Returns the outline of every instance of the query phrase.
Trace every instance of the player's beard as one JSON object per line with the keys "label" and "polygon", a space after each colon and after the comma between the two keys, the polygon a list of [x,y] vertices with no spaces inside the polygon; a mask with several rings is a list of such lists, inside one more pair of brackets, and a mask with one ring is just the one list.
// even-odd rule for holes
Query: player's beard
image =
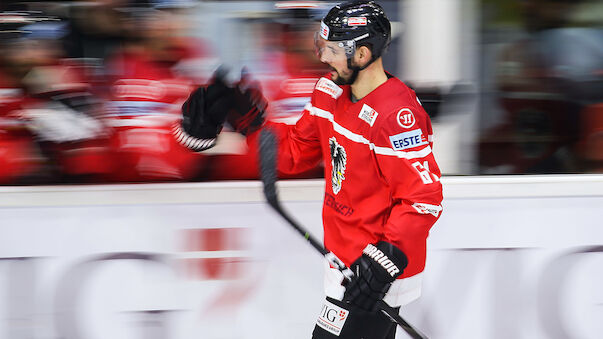
{"label": "player's beard", "polygon": [[358,75],[359,69],[357,68],[349,69],[348,67],[348,74],[343,74],[334,68],[330,67],[334,74],[332,74],[332,78],[331,80],[336,84],[341,86],[342,85],[350,85],[354,83]]}

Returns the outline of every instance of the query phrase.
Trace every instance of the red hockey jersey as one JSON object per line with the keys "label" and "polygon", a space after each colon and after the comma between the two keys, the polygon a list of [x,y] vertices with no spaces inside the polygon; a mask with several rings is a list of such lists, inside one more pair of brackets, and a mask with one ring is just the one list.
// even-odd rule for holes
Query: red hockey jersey
{"label": "red hockey jersey", "polygon": [[440,216],[442,196],[441,174],[432,152],[432,129],[430,120],[413,91],[395,77],[390,77],[386,82],[357,102],[351,102],[350,86],[339,86],[326,78],[321,78],[316,85],[310,103],[306,108],[302,117],[295,126],[278,125],[279,143],[279,172],[292,173],[308,170],[324,157],[326,183],[323,209],[324,245],[348,265],[358,258],[367,244],[383,240],[393,243],[407,255],[409,263],[401,278],[411,277],[424,270],[426,251],[426,239],[430,229]]}

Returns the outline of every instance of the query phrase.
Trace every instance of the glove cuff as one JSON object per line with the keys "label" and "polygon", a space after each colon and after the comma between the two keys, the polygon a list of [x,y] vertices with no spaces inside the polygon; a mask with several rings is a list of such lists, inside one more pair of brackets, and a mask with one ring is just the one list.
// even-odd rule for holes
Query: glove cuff
{"label": "glove cuff", "polygon": [[194,137],[190,135],[181,127],[179,123],[177,123],[172,127],[172,132],[175,138],[180,144],[189,149],[196,152],[200,152],[208,149],[214,147],[217,141],[217,138],[212,138],[202,139]]}
{"label": "glove cuff", "polygon": [[376,264],[380,265],[384,272],[388,272],[382,277],[389,281],[394,281],[399,276],[400,276],[408,264],[408,260],[405,254],[397,247],[385,241],[380,241],[375,245],[369,243],[363,251],[363,255],[372,259]]}

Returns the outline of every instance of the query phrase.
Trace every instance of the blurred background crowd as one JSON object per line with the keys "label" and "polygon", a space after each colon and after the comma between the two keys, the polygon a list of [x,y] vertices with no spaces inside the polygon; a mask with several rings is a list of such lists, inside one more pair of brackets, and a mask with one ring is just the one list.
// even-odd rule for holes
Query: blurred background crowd
{"label": "blurred background crowd", "polygon": [[[0,5],[0,185],[14,185],[254,179],[258,174],[248,155],[245,137],[225,128],[216,147],[204,153],[193,153],[175,142],[170,127],[180,119],[180,107],[193,88],[207,83],[219,65],[227,65],[233,83],[244,68],[259,82],[268,101],[267,119],[294,124],[311,94],[315,81],[328,70],[314,56],[313,39],[319,20],[335,2],[311,1],[92,0],[86,1],[3,1]],[[603,1],[589,0],[391,0],[381,2],[393,23],[393,40],[385,60],[385,68],[414,88],[433,120],[435,132],[435,151],[444,174],[603,173]],[[320,177],[319,168],[300,177]]]}

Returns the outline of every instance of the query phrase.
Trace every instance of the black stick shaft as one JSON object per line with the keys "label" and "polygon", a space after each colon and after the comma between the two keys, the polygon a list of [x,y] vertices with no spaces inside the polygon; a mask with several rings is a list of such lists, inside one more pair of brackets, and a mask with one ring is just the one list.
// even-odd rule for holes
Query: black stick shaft
{"label": "black stick shaft", "polygon": [[[327,256],[333,256],[338,262],[334,264],[330,262],[345,275],[347,274],[343,271],[351,271],[345,264],[335,257],[333,253],[329,251],[320,243],[316,239],[285,211],[277,201],[269,201],[269,205],[309,242],[316,250],[325,256],[331,261]],[[398,314],[397,310],[382,300],[381,300],[379,304],[381,311],[408,333],[411,338],[416,339],[428,339],[425,335],[421,333],[407,322]]]}
{"label": "black stick shaft", "polygon": [[300,225],[284,211],[280,205],[275,206],[271,204],[271,205],[278,213],[280,215],[300,234],[317,250],[322,254],[325,255],[329,253],[311,234]]}

